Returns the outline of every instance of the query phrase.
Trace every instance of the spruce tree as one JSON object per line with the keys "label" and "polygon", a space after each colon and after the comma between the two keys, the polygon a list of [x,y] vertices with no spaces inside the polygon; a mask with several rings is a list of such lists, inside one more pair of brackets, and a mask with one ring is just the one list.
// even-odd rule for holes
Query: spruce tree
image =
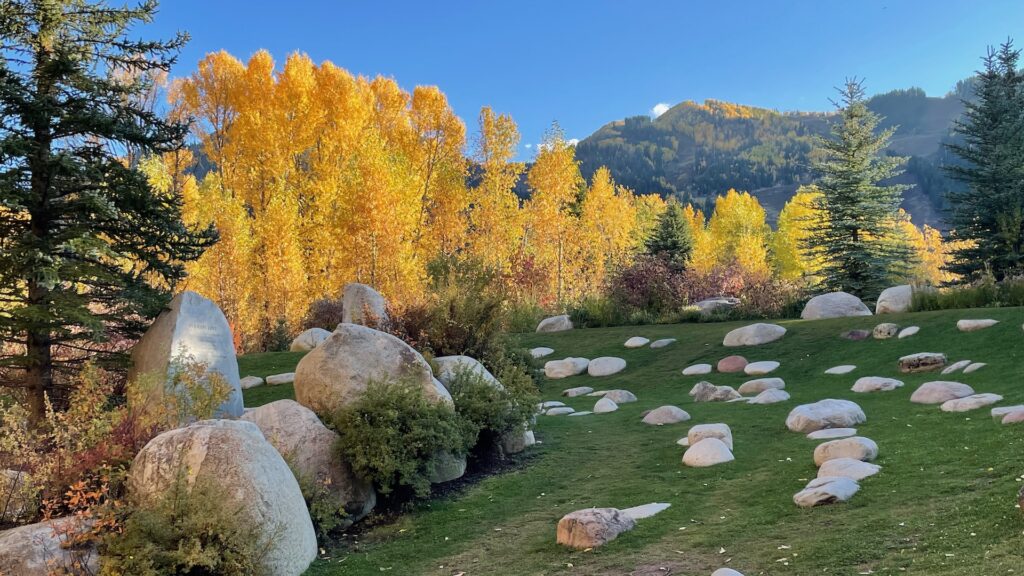
{"label": "spruce tree", "polygon": [[666,205],[666,209],[659,217],[656,227],[646,243],[646,252],[651,255],[664,258],[674,265],[681,268],[685,266],[691,254],[693,241],[692,232],[681,205],[675,198],[670,198]]}
{"label": "spruce tree", "polygon": [[908,241],[897,225],[902,192],[905,186],[880,184],[899,174],[906,159],[883,154],[896,127],[877,132],[881,118],[866,107],[862,83],[853,78],[840,91],[839,118],[832,128],[831,137],[820,140],[815,169],[820,177],[816,183],[822,194],[815,203],[825,217],[814,227],[804,247],[823,262],[820,274],[824,289],[843,290],[862,297],[873,297],[908,270],[912,254]]}
{"label": "spruce tree", "polygon": [[125,159],[128,151],[157,154],[180,148],[188,127],[164,120],[142,101],[154,71],[168,71],[186,38],[182,35],[166,42],[128,39],[131,26],[151,21],[157,6],[153,0],[129,8],[97,0],[0,0],[0,321],[0,384],[20,389],[34,419],[42,417],[47,396],[60,409],[70,371],[86,358],[106,363],[124,359],[117,346],[141,333],[146,321],[160,311],[174,285],[184,275],[183,262],[196,258],[217,238],[213,229],[191,230],[182,223],[180,195],[159,192]]}
{"label": "spruce tree", "polygon": [[947,238],[954,241],[968,240],[959,244],[948,270],[968,278],[977,277],[989,270],[998,280],[1024,269],[1024,77],[1017,67],[1020,54],[1009,41],[996,50],[990,49],[983,60],[984,67],[973,84],[975,100],[964,100],[965,112],[953,127],[958,138],[946,147],[962,161],[945,167],[950,176],[966,184],[965,189],[949,192],[951,234]]}

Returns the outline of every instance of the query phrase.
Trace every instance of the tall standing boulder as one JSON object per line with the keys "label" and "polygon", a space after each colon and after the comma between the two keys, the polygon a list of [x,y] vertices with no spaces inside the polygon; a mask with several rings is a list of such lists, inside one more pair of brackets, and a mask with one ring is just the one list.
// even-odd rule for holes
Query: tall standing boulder
{"label": "tall standing boulder", "polygon": [[398,381],[419,385],[429,399],[451,403],[451,397],[441,384],[433,377],[431,367],[421,355],[401,340],[389,334],[360,325],[342,323],[328,339],[301,359],[296,369],[294,384],[296,401],[322,416],[333,414],[337,410],[358,400],[371,382]]}
{"label": "tall standing boulder", "polygon": [[[129,380],[133,381],[141,375],[154,374],[170,378],[176,368],[175,358],[187,359],[204,365],[208,373],[216,373],[231,387],[230,397],[217,410],[219,416],[237,417],[242,414],[243,406],[240,377],[231,329],[222,311],[211,301],[192,291],[185,291],[174,297],[131,350],[132,367],[129,373]],[[163,387],[156,387],[150,394],[163,394]]]}
{"label": "tall standing boulder", "polygon": [[225,505],[237,511],[239,520],[260,531],[264,553],[261,562],[266,573],[282,576],[300,576],[317,557],[317,544],[315,532],[298,483],[284,459],[252,422],[225,420],[206,420],[160,434],[146,445],[135,458],[128,476],[128,488],[142,507],[152,506],[171,489],[183,473],[190,492],[198,484],[222,488]]}
{"label": "tall standing boulder", "polygon": [[351,283],[344,286],[342,300],[342,311],[343,323],[350,323],[373,327],[382,327],[388,323],[387,303],[383,295],[370,286],[359,283]]}
{"label": "tall standing boulder", "polygon": [[329,495],[333,500],[343,507],[347,515],[344,519],[343,528],[348,526],[366,516],[376,504],[376,494],[371,484],[356,477],[348,463],[340,458],[334,449],[339,439],[338,434],[327,428],[311,410],[290,399],[281,399],[245,412],[241,419],[256,424],[264,436],[290,465],[300,484]]}
{"label": "tall standing boulder", "polygon": [[840,291],[820,295],[810,299],[805,306],[800,317],[807,320],[847,317],[867,316],[872,315],[871,311],[858,297],[845,292]]}
{"label": "tall standing boulder", "polygon": [[913,292],[913,287],[910,285],[898,285],[883,290],[879,296],[876,305],[875,314],[899,313],[908,312],[912,304]]}

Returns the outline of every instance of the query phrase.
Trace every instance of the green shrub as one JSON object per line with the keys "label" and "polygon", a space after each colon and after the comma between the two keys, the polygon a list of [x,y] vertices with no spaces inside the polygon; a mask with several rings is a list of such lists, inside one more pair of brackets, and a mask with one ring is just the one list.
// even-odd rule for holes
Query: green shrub
{"label": "green shrub", "polygon": [[355,473],[365,479],[372,481],[382,495],[387,495],[398,488],[420,496],[429,494],[428,464],[435,454],[447,452],[461,456],[466,453],[473,431],[449,405],[428,400],[419,385],[402,382],[374,382],[369,385],[360,399],[337,412],[331,419],[331,423],[340,436],[339,449],[342,457],[350,463]]}
{"label": "green shrub", "polygon": [[545,316],[545,311],[535,300],[525,300],[523,301],[511,301],[507,302],[504,314],[504,330],[509,333],[526,333],[533,332],[539,323]]}
{"label": "green shrub", "polygon": [[448,385],[457,412],[468,424],[471,437],[471,447],[475,456],[485,458],[499,453],[498,447],[506,435],[520,432],[533,415],[534,407],[539,400],[535,386],[529,375],[519,367],[507,361],[498,371],[496,377],[502,384],[501,389],[495,386],[479,373],[471,369],[465,368],[458,370]]}
{"label": "green shrub", "polygon": [[575,327],[579,328],[617,326],[631,323],[631,318],[622,312],[623,308],[619,303],[606,296],[600,295],[591,295],[583,298],[569,310],[569,314]]}
{"label": "green shrub", "polygon": [[930,290],[914,290],[911,306],[911,311],[922,311],[992,307],[1024,306],[1024,278],[1012,278],[997,282],[990,276],[973,284],[948,287]]}

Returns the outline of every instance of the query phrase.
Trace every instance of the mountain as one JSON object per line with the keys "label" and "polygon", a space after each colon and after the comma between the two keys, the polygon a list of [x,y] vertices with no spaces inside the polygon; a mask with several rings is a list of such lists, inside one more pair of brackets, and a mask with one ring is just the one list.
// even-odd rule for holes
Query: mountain
{"label": "mountain", "polygon": [[[810,167],[816,137],[827,135],[837,114],[812,112],[782,112],[707,99],[703,104],[689,101],[678,104],[658,117],[638,116],[608,123],[577,145],[576,153],[586,178],[602,165],[609,167],[616,181],[640,193],[657,193],[708,207],[714,197],[732,188],[756,195],[773,221],[799,185],[811,183],[814,177]],[[942,227],[943,194],[952,185],[939,166],[949,160],[942,144],[950,139],[950,127],[963,111],[961,96],[969,91],[970,81],[963,81],[945,97],[929,97],[920,89],[897,90],[872,97],[866,105],[884,118],[881,127],[897,126],[887,153],[909,157],[906,172],[895,180],[912,187],[904,192],[904,206],[916,223]]]}

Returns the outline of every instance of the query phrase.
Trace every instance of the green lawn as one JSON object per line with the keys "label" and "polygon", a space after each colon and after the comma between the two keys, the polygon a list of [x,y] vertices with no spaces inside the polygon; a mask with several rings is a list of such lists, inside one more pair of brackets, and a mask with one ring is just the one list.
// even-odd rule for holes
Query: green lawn
{"label": "green lawn", "polygon": [[[357,574],[444,575],[575,574],[579,575],[668,574],[706,576],[719,567],[730,566],[746,574],[859,574],[986,575],[1024,573],[1024,516],[1015,504],[1024,468],[1024,425],[1006,428],[993,422],[986,409],[960,414],[942,413],[937,406],[912,405],[907,399],[918,384],[947,378],[971,384],[977,391],[1004,394],[1002,405],[1024,403],[1024,308],[936,312],[811,322],[785,321],[789,332],[781,341],[758,347],[727,349],[720,344],[725,332],[744,323],[674,325],[581,330],[559,334],[520,336],[523,346],[548,345],[557,351],[553,357],[614,355],[625,358],[630,366],[618,375],[597,379],[585,375],[544,383],[544,399],[559,399],[561,389],[581,385],[632,390],[640,399],[610,414],[579,418],[538,416],[536,456],[524,469],[484,480],[455,497],[421,504],[413,513],[362,534],[355,545],[331,551],[308,572],[313,575]],[[879,443],[881,473],[861,482],[861,490],[849,503],[804,510],[792,504],[792,496],[817,474],[811,456],[816,443],[786,429],[783,421],[792,406],[825,398],[854,399],[869,418],[859,431]],[[686,393],[700,377],[682,377],[681,368],[739,352],[751,360],[779,360],[792,401],[768,406],[692,402]],[[570,551],[555,544],[555,524],[566,512],[592,506],[628,507],[651,502],[669,502],[672,507],[606,546],[587,552]],[[677,442],[693,423],[727,422],[733,430],[736,462],[705,469],[684,468]],[[951,360],[970,359],[990,364],[972,375],[898,375],[896,358],[920,351],[945,352]],[[843,329],[870,328],[882,320],[922,326],[919,335],[903,340],[850,342],[837,337]],[[677,404],[692,415],[690,422],[656,428],[640,423],[641,412],[665,404]],[[902,390],[859,395],[848,390],[856,378],[865,375],[892,376],[907,382]],[[626,350],[621,344],[631,335],[680,340],[669,348]],[[989,317],[1003,320],[998,326],[975,333],[958,333],[956,319]],[[256,405],[287,392],[287,388],[246,391],[246,405]],[[746,379],[741,375],[710,374],[707,380],[736,387]],[[824,369],[847,362],[859,366],[851,375],[825,376]],[[258,373],[265,361],[242,358],[243,373]],[[582,397],[566,401],[578,410],[591,408],[595,398]]]}

